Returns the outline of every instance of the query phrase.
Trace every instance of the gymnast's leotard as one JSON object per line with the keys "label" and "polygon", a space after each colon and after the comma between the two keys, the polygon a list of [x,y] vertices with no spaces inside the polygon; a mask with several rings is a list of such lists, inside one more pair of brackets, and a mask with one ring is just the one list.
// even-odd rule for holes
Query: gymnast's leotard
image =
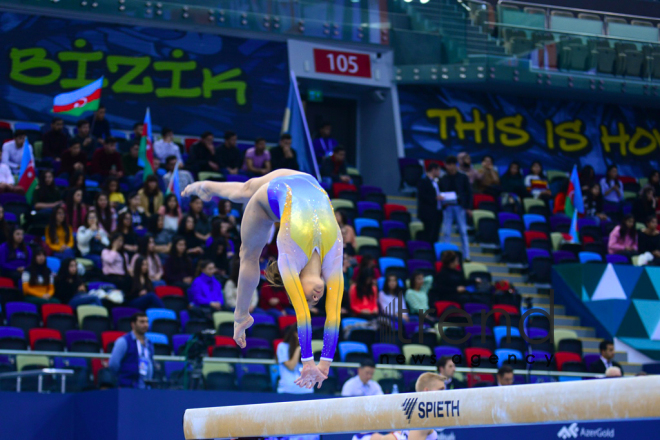
{"label": "gymnast's leotard", "polygon": [[337,223],[332,206],[327,194],[312,176],[305,173],[274,178],[268,185],[268,199],[271,210],[280,220],[280,228],[277,239],[279,253],[278,266],[285,288],[296,313],[301,351],[301,361],[313,360],[313,354],[311,345],[312,333],[310,311],[301,284],[299,275],[315,251],[319,254],[322,264],[321,275],[326,285],[326,318],[321,359],[332,362],[338,340],[341,302],[344,288],[343,267],[343,245],[341,231]]}

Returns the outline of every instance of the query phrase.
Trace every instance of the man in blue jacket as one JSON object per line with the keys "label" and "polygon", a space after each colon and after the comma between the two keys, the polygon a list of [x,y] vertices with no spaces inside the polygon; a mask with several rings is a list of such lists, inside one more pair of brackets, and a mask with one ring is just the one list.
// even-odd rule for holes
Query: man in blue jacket
{"label": "man in blue jacket", "polygon": [[146,313],[140,312],[133,315],[131,319],[131,327],[132,331],[116,340],[112,352],[109,364],[110,369],[114,371],[118,379],[117,383],[119,387],[144,389],[149,388],[145,381],[149,381],[153,379],[154,353],[154,347],[152,342],[148,340],[145,336],[149,328],[149,323]]}

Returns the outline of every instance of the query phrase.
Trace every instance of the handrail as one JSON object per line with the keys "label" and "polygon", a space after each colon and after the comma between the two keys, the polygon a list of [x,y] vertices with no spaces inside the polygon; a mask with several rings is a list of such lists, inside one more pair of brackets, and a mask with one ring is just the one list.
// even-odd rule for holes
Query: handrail
{"label": "handrail", "polygon": [[66,376],[75,374],[74,370],[69,369],[47,368],[42,369],[17,372],[12,372],[0,373],[0,379],[7,379],[16,378],[16,392],[21,392],[22,377],[38,376],[38,388],[37,390],[40,394],[43,390],[43,375],[61,375],[61,392],[65,394],[66,386]]}
{"label": "handrail", "polygon": [[590,9],[584,9],[546,4],[538,3],[532,3],[516,0],[498,0],[498,6],[501,4],[512,4],[547,9],[566,10],[572,12],[596,14],[607,16],[627,17],[633,19],[641,19],[647,21],[652,21],[656,22],[660,21],[658,18],[610,12]]}

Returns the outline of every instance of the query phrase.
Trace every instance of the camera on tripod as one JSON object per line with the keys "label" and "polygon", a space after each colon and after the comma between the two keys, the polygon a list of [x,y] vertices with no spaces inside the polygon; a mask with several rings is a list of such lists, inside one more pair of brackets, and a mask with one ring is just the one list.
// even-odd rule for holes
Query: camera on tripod
{"label": "camera on tripod", "polygon": [[185,362],[183,382],[183,388],[192,390],[204,388],[204,383],[202,371],[203,365],[203,357],[208,352],[208,348],[215,345],[215,330],[207,329],[194,334],[184,347],[182,353],[185,357]]}

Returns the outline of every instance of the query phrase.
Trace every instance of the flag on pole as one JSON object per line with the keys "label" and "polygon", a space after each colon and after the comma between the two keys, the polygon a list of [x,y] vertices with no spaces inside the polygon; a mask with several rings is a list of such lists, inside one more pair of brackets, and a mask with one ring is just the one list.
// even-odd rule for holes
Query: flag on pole
{"label": "flag on pole", "polygon": [[179,166],[180,162],[178,161],[176,163],[170,179],[167,186],[166,195],[173,194],[176,196],[180,207],[182,202],[181,199],[181,192],[179,176]]}
{"label": "flag on pole", "polygon": [[320,176],[318,166],[314,152],[309,130],[303,109],[295,75],[292,69],[290,72],[290,85],[287,106],[283,121],[281,134],[288,133],[292,136],[292,149],[296,151],[297,158],[299,163],[300,170],[308,173],[320,180]]}
{"label": "flag on pole", "polygon": [[143,175],[143,181],[147,179],[147,177],[154,174],[153,156],[152,125],[151,127],[150,109],[147,108],[143,125],[142,136],[140,141],[139,160],[144,168]]}
{"label": "flag on pole", "polygon": [[79,116],[88,111],[97,111],[99,106],[101,95],[101,90],[103,83],[104,77],[101,78],[82,88],[74,91],[57,95],[54,99],[52,113],[69,114],[75,116]]}
{"label": "flag on pole", "polygon": [[38,184],[38,180],[36,176],[35,165],[31,147],[26,139],[24,144],[22,158],[19,173],[19,178],[18,185],[24,189],[27,202],[31,204],[34,191]]}
{"label": "flag on pole", "polygon": [[571,237],[571,243],[579,244],[578,230],[577,225],[577,210],[574,210],[571,224],[569,232],[569,234]]}
{"label": "flag on pole", "polygon": [[574,210],[580,213],[584,213],[584,207],[579,178],[577,170],[577,165],[575,165],[570,176],[567,194],[565,204],[565,212],[568,217],[573,217]]}

